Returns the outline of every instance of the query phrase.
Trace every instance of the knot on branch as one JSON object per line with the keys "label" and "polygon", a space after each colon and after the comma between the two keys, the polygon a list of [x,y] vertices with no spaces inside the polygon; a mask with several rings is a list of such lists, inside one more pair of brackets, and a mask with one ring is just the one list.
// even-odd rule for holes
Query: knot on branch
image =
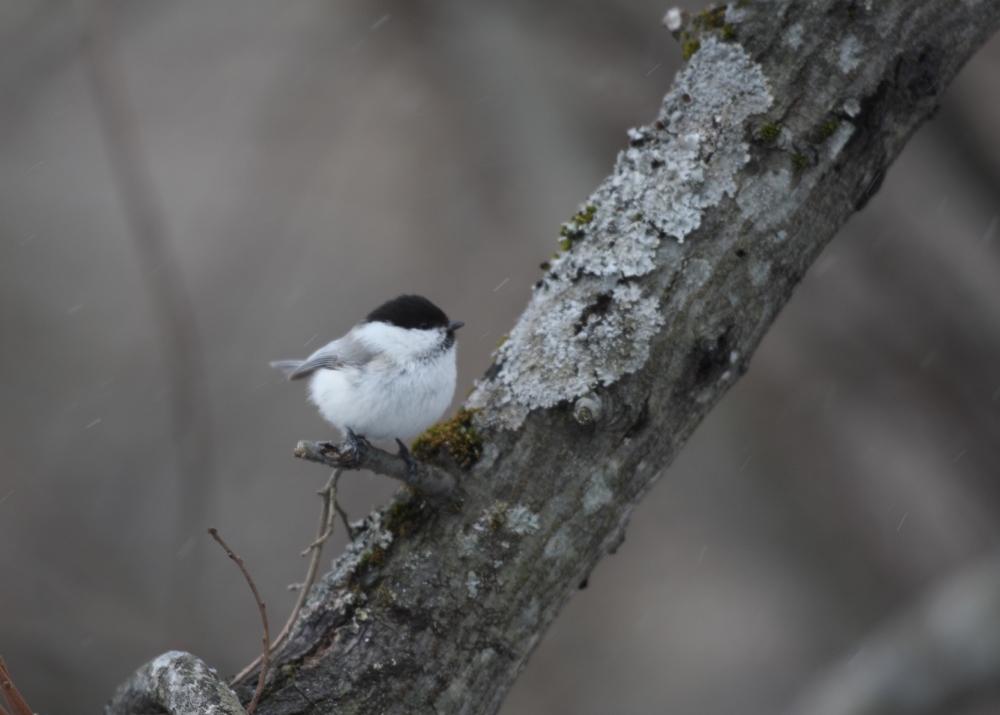
{"label": "knot on branch", "polygon": [[373,446],[366,441],[359,439],[352,442],[337,444],[332,442],[300,441],[292,454],[298,458],[319,463],[337,469],[360,470],[364,469],[399,480],[421,494],[430,502],[440,504],[453,500],[457,487],[457,480],[455,475],[441,468],[414,459],[401,443],[400,454],[394,454]]}

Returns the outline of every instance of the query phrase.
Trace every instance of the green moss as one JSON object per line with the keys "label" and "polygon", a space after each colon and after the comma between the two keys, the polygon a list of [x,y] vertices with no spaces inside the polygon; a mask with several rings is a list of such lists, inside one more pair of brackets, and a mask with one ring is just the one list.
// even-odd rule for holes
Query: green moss
{"label": "green moss", "polygon": [[547,261],[546,261],[540,264],[540,266],[541,270],[545,271],[549,271],[551,268],[551,264]]}
{"label": "green moss", "polygon": [[409,499],[396,501],[390,508],[386,516],[386,528],[397,537],[406,537],[416,532],[423,523],[426,513],[423,507],[423,500],[415,495],[411,495]]}
{"label": "green moss", "polygon": [[833,135],[840,126],[840,120],[834,119],[830,119],[822,125],[821,131],[824,139],[826,139]]}
{"label": "green moss", "polygon": [[571,220],[579,225],[587,225],[592,222],[596,214],[597,206],[587,204],[584,209],[576,213]]}
{"label": "green moss", "polygon": [[717,29],[723,27],[725,21],[726,9],[725,5],[720,7],[713,8],[697,13],[694,17],[694,21],[696,26],[702,29]]}
{"label": "green moss", "polygon": [[644,219],[644,214],[641,212],[636,212],[631,218],[632,222],[638,222]]}
{"label": "green moss", "polygon": [[735,29],[732,25],[726,24],[722,26],[721,31],[722,38],[727,41],[734,41],[737,35]]}
{"label": "green moss", "polygon": [[808,167],[808,159],[804,155],[796,153],[792,157],[792,165],[794,169],[799,170]]}
{"label": "green moss", "polygon": [[392,606],[394,602],[394,594],[385,583],[381,583],[376,590],[376,602],[380,605],[387,608]]}
{"label": "green moss", "polygon": [[760,138],[765,142],[770,143],[776,140],[780,134],[780,126],[776,123],[770,123],[762,126],[758,131]]}
{"label": "green moss", "polygon": [[506,343],[509,338],[509,334],[504,333],[497,342],[496,347],[498,349]]}
{"label": "green moss", "polygon": [[491,530],[495,532],[500,530],[506,522],[505,516],[508,504],[503,501],[498,501],[483,511],[483,515]]}
{"label": "green moss", "polygon": [[688,40],[683,43],[682,50],[682,55],[684,60],[690,60],[693,55],[700,49],[700,40]]}
{"label": "green moss", "polygon": [[574,215],[571,219],[560,228],[559,234],[562,239],[559,244],[563,251],[568,251],[572,246],[572,242],[583,237],[585,233],[585,227],[593,221],[597,210],[596,206],[588,204]]}
{"label": "green moss", "polygon": [[413,442],[411,450],[415,457],[424,461],[435,461],[443,447],[462,468],[468,468],[482,456],[483,441],[472,425],[472,420],[476,410],[469,410],[462,408],[450,419],[432,426]]}
{"label": "green moss", "polygon": [[371,552],[365,553],[359,561],[355,572],[359,574],[373,567],[379,567],[385,564],[388,558],[388,551],[380,547],[375,547]]}

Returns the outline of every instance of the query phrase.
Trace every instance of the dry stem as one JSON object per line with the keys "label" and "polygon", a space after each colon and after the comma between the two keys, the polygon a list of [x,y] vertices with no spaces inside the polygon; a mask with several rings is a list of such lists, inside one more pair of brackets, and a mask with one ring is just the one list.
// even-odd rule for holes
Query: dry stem
{"label": "dry stem", "polygon": [[264,633],[263,638],[263,664],[254,696],[246,709],[247,715],[252,715],[256,707],[263,689],[265,680],[270,664],[270,636],[265,604],[261,598],[253,580],[240,557],[236,555],[224,541],[214,527],[207,530],[212,536],[225,550],[230,558],[236,562],[248,582],[258,606],[262,620]]}
{"label": "dry stem", "polygon": [[[14,715],[33,715],[33,711],[27,704],[18,692],[11,679],[5,663],[0,656],[0,687],[11,709],[14,711]],[[8,715],[4,709],[0,707],[4,715]]]}
{"label": "dry stem", "polygon": [[[327,485],[317,493],[324,498],[323,507],[316,540],[301,553],[304,558],[311,550],[313,554],[305,580],[301,585],[299,597],[285,625],[271,646],[268,655],[279,647],[287,636],[297,618],[317,574],[324,543],[333,533],[336,513],[343,519],[349,538],[351,533],[346,514],[340,507],[336,500],[337,485],[342,471],[340,467],[333,471]],[[258,657],[230,680],[229,685],[234,686],[253,671],[262,661],[263,655]]]}

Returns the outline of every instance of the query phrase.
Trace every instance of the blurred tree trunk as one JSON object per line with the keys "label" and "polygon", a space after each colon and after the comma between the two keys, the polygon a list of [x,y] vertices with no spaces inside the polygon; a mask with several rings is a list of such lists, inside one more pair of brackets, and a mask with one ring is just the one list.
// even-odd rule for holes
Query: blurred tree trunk
{"label": "blurred tree trunk", "polygon": [[204,545],[195,537],[201,534],[214,496],[214,449],[211,405],[209,401],[202,344],[193,305],[185,285],[180,266],[169,237],[166,219],[139,134],[139,124],[128,96],[125,76],[114,35],[112,6],[105,0],[90,0],[85,6],[84,54],[110,164],[138,260],[139,267],[160,339],[169,395],[171,427],[175,455],[178,492],[177,522],[172,552],[179,555],[171,564],[171,587],[166,628],[182,643],[197,643],[200,613],[198,594],[204,563]]}
{"label": "blurred tree trunk", "polygon": [[[366,520],[354,542],[313,589],[292,634],[279,650],[258,712],[494,713],[546,628],[600,559],[621,544],[631,512],[711,407],[747,368],[750,356],[814,258],[842,224],[871,198],[910,135],[934,112],[951,78],[1000,24],[1000,4],[952,0],[861,2],[757,0],[685,17],[673,11],[665,18],[689,59],[653,124],[632,131],[611,175],[562,229],[562,252],[545,266],[531,303],[466,404],[474,411],[470,427],[453,422],[439,464],[459,479],[458,501],[440,509],[408,495]],[[127,702],[148,666],[120,690],[115,702]],[[468,470],[457,466],[467,456],[479,458]],[[247,703],[252,682],[236,689]]]}

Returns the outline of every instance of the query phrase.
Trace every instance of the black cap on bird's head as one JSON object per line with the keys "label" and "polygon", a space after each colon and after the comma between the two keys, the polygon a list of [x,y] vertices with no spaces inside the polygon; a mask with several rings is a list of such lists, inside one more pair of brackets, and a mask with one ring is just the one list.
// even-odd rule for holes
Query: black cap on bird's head
{"label": "black cap on bird's head", "polygon": [[443,311],[426,298],[418,295],[401,295],[385,303],[369,313],[364,322],[382,322],[406,329],[428,329],[445,328],[449,333],[465,325],[458,321],[450,321]]}

